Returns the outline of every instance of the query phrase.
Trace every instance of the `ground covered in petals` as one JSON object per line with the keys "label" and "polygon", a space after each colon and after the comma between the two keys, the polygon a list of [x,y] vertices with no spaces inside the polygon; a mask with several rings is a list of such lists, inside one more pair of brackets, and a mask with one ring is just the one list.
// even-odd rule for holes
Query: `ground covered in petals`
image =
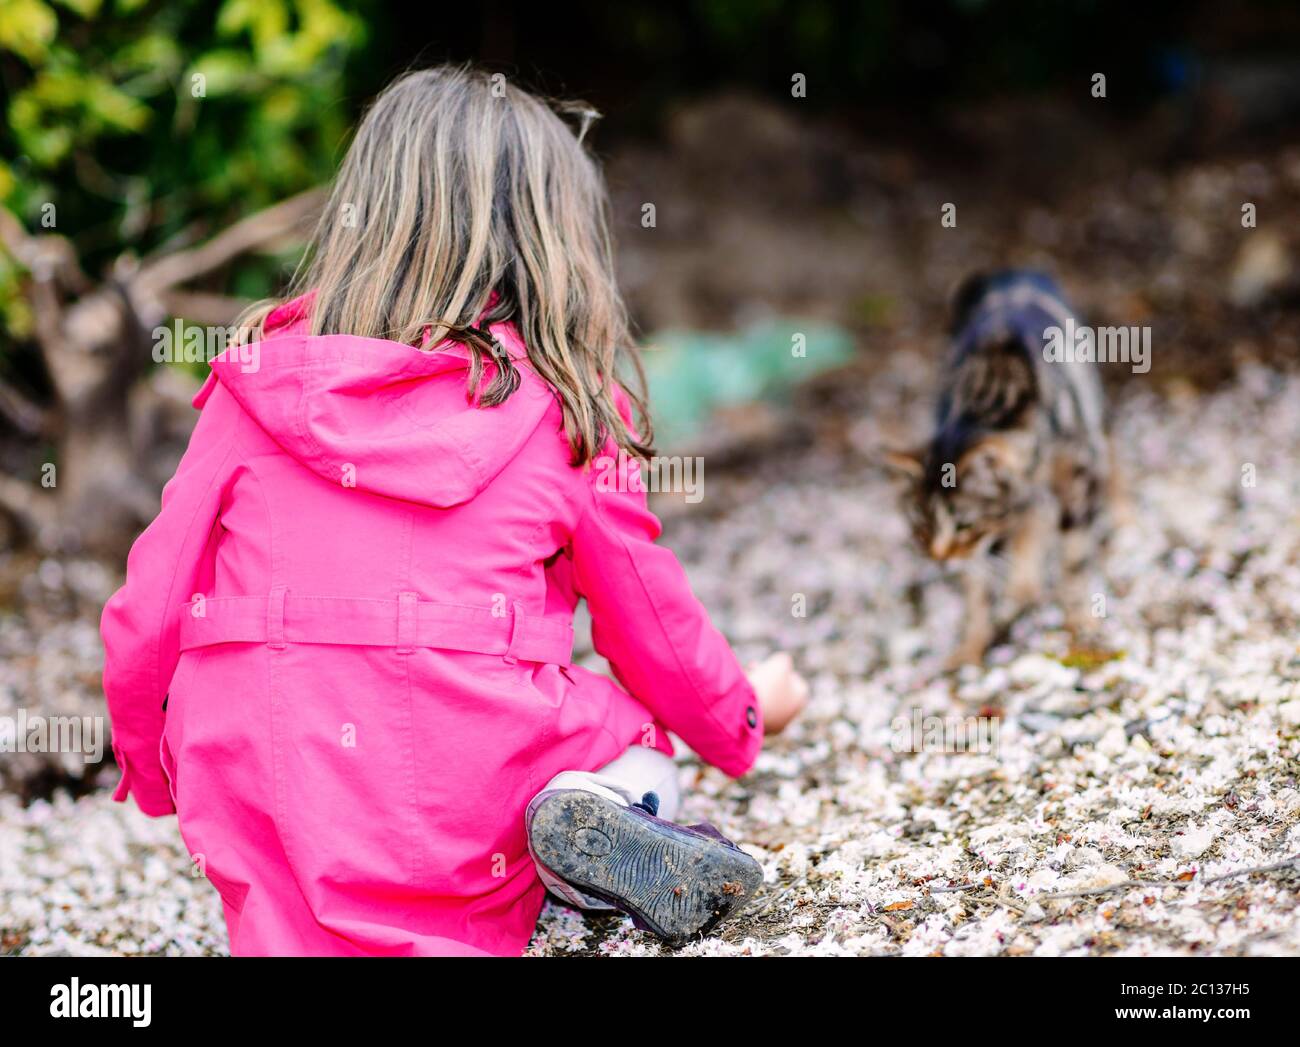
{"label": "ground covered in petals", "polygon": [[[941,660],[958,627],[961,608],[955,585],[913,551],[890,483],[873,464],[873,449],[908,427],[897,406],[928,371],[922,360],[900,354],[864,393],[866,408],[838,453],[810,451],[769,462],[743,478],[718,480],[704,501],[724,506],[717,515],[680,520],[670,536],[691,565],[699,592],[745,655],[788,647],[813,680],[814,698],[804,719],[761,756],[753,775],[738,783],[688,762],[686,820],[711,819],[764,863],[765,890],[743,916],[685,954],[1300,954],[1300,835],[1300,471],[1300,380],[1249,366],[1234,381],[1206,398],[1177,387],[1122,395],[1117,431],[1132,498],[1131,521],[1117,534],[1096,643],[1073,649],[1053,607],[1016,622],[985,668],[944,675]],[[588,921],[556,904],[543,914],[534,952],[654,953],[660,947],[625,920]],[[986,716],[996,730],[946,738],[993,742],[988,753],[942,751],[946,736],[926,731],[929,716],[942,723]],[[797,596],[806,600],[807,617],[792,614]]]}
{"label": "ground covered in petals", "polygon": [[[1072,648],[1053,606],[1016,622],[983,669],[945,675],[940,667],[962,611],[953,581],[912,551],[893,487],[878,467],[875,448],[916,428],[909,405],[930,380],[927,358],[900,352],[866,384],[842,434],[706,480],[705,500],[686,511],[664,503],[668,540],[686,561],[699,593],[745,658],[788,647],[814,684],[806,716],[763,753],[753,774],[736,783],[682,754],[687,820],[711,820],[763,862],[766,885],[742,917],[682,953],[841,954],[1300,953],[1300,866],[1281,864],[1300,853],[1300,472],[1300,379],[1252,365],[1212,394],[1130,387],[1119,395],[1118,441],[1130,481],[1133,518],[1116,536],[1098,637],[1088,649]],[[227,946],[216,894],[192,869],[173,820],[152,820],[107,798],[106,781],[23,803],[12,793],[0,795],[0,953],[222,953]],[[93,628],[76,609],[93,606],[113,580],[89,565],[46,565],[29,573],[26,617],[0,620],[8,700],[35,686],[59,696],[87,689],[100,657]],[[543,912],[531,953],[658,953],[659,945],[619,916],[590,919],[554,903]],[[964,737],[927,734],[925,724],[961,722],[983,716],[973,752],[950,752]]]}

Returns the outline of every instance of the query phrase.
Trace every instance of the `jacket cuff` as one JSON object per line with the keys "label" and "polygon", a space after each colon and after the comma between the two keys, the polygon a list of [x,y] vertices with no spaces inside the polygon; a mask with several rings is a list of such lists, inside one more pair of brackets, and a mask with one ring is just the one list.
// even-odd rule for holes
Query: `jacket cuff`
{"label": "jacket cuff", "polygon": [[124,802],[129,794],[133,796],[139,809],[145,814],[154,818],[174,814],[175,808],[168,784],[160,772],[156,779],[141,775],[131,766],[128,756],[115,744],[113,751],[122,775],[111,796],[114,802]]}
{"label": "jacket cuff", "polygon": [[714,765],[733,778],[739,778],[748,772],[753,766],[761,749],[764,737],[764,723],[761,709],[752,688],[746,687],[744,701],[739,703],[740,721],[731,737],[732,745],[725,759],[710,760]]}

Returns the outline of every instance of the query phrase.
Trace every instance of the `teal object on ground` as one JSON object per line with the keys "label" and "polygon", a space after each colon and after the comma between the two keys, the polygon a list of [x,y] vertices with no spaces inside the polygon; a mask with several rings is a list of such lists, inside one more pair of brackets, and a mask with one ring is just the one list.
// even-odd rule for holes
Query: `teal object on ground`
{"label": "teal object on ground", "polygon": [[[830,325],[805,323],[794,320],[778,320],[756,324],[738,332],[664,331],[650,339],[643,354],[649,388],[651,409],[658,446],[669,447],[698,434],[716,409],[762,400],[781,401],[791,389],[818,374],[848,361],[853,356],[853,340],[846,330]],[[803,356],[796,353],[801,335]]]}

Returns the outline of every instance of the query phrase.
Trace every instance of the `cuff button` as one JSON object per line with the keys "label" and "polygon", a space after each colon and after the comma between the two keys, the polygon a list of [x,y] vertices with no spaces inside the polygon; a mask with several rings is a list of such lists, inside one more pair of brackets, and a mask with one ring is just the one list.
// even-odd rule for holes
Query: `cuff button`
{"label": "cuff button", "polygon": [[752,706],[748,706],[746,712],[746,721],[751,729],[757,726],[758,719],[756,709]]}

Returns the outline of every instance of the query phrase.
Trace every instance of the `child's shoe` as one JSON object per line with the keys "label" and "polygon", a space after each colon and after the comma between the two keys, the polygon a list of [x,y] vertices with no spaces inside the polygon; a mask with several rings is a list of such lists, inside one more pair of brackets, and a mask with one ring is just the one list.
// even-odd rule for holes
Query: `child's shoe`
{"label": "child's shoe", "polygon": [[682,826],[657,818],[658,797],[648,792],[639,804],[625,806],[582,790],[561,790],[543,797],[533,810],[529,826],[530,842],[535,858],[553,874],[586,895],[597,898],[632,916],[635,924],[676,946],[708,931],[744,907],[762,882],[761,866],[709,825]]}

